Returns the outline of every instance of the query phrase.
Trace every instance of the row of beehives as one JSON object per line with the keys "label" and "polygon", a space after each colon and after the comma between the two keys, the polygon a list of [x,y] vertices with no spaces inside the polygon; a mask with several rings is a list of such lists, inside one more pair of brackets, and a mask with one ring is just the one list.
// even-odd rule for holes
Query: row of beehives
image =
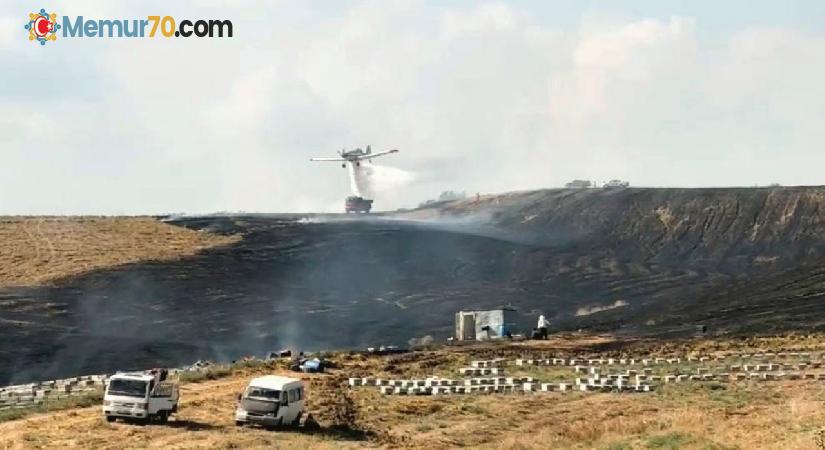
{"label": "row of beehives", "polygon": [[355,387],[364,386],[409,388],[418,387],[450,387],[467,386],[490,385],[511,385],[527,383],[534,383],[533,377],[495,377],[459,379],[451,379],[436,377],[429,377],[425,379],[384,379],[372,377],[364,377],[362,378],[349,378],[349,387]]}
{"label": "row of beehives", "polygon": [[532,377],[512,377],[472,378],[460,380],[431,377],[424,379],[393,380],[368,377],[364,378],[349,378],[349,387],[368,386],[376,386],[383,395],[434,395],[457,394],[496,393],[561,392],[576,390],[587,391],[629,391],[646,392],[653,389],[652,385],[644,382],[630,383],[629,380],[605,378],[590,378],[585,381],[577,379],[575,383],[537,383]]}
{"label": "row of beehives", "polygon": [[[614,391],[631,391],[646,392],[652,390],[653,386],[649,383],[637,380],[635,384],[620,376],[600,378],[594,369],[594,373],[589,382],[582,383],[578,378],[575,383],[538,383],[531,377],[506,377],[502,376],[482,378],[470,378],[459,380],[430,377],[419,380],[392,380],[370,377],[349,379],[349,386],[376,386],[382,394],[410,395],[470,394],[475,393],[497,393],[570,391],[574,389],[585,391],[607,390]],[[503,358],[498,358],[493,360],[471,361],[470,367],[460,368],[459,372],[464,375],[485,374],[503,375],[503,368],[498,367],[506,362]]]}
{"label": "row of beehives", "polygon": [[746,372],[730,373],[726,372],[716,373],[704,372],[699,374],[657,375],[631,373],[603,375],[597,374],[591,374],[591,378],[622,380],[626,382],[633,380],[637,383],[674,383],[688,381],[735,381],[758,380],[778,381],[787,380],[825,380],[825,373],[781,372]]}
{"label": "row of beehives", "polygon": [[520,366],[530,365],[551,366],[600,365],[646,365],[679,364],[683,363],[721,361],[728,359],[739,359],[743,360],[752,359],[762,360],[776,358],[794,358],[807,360],[807,362],[798,363],[818,367],[823,363],[813,359],[825,359],[825,353],[819,354],[813,354],[809,352],[786,352],[772,353],[746,353],[738,354],[734,353],[714,356],[695,356],[673,357],[668,358],[660,357],[630,358],[568,358],[554,357],[533,359],[523,358],[515,360],[515,365]]}
{"label": "row of beehives", "polygon": [[[825,364],[820,361],[793,362],[748,364],[732,364],[723,366],[722,371],[711,375],[711,368],[705,367],[696,367],[696,374],[674,374],[659,376],[653,374],[653,368],[645,367],[638,369],[626,369],[625,375],[643,375],[645,380],[660,381],[704,380],[717,378],[722,379],[752,379],[756,378],[765,379],[825,379],[825,374],[805,372],[809,370],[822,368]],[[569,367],[569,363],[594,363],[590,365],[576,364],[572,366],[574,373],[583,373],[598,374],[606,370],[602,365],[612,365],[614,360],[593,359],[585,360],[554,358],[539,360],[517,359],[514,364],[522,366],[527,364],[536,365],[555,365]],[[477,361],[472,361],[470,367],[458,369],[464,375],[502,375],[504,370],[501,366],[507,362],[503,358],[493,360]],[[680,362],[680,358],[658,358],[654,359],[618,359],[618,364],[630,365],[639,362],[643,365],[658,364],[676,364]],[[810,353],[779,353],[779,355],[804,356],[810,356]],[[770,373],[766,376],[754,374],[757,372]],[[689,361],[699,361],[705,358],[697,358]]]}
{"label": "row of beehives", "polygon": [[460,374],[466,376],[482,376],[499,375],[503,375],[504,373],[503,369],[498,367],[482,368],[468,367],[458,369]]}
{"label": "row of beehives", "polygon": [[[668,383],[687,381],[734,381],[757,380],[779,381],[784,380],[825,380],[825,373],[806,372],[807,369],[814,369],[822,367],[822,362],[808,362],[795,364],[783,363],[749,364],[736,364],[723,367],[721,372],[712,373],[712,369],[707,367],[697,367],[694,374],[677,374],[653,375],[653,368],[647,367],[639,369],[627,369],[622,373],[605,375],[609,378],[627,380],[634,379],[637,384],[646,382],[657,383],[661,382]],[[597,378],[605,378],[602,374],[605,370],[603,366],[592,366],[576,365],[572,367],[575,373],[585,373]]]}
{"label": "row of beehives", "polygon": [[[574,390],[587,391],[636,391],[646,392],[654,389],[656,383],[677,383],[687,381],[783,380],[807,379],[812,380],[825,380],[825,373],[812,373],[803,371],[822,367],[822,362],[810,361],[812,354],[805,352],[782,352],[777,353],[731,354],[713,357],[655,358],[618,358],[580,359],[574,358],[516,359],[515,365],[565,366],[571,367],[575,373],[589,373],[589,378],[576,378],[574,383],[536,383],[531,377],[502,377],[504,370],[502,366],[508,362],[502,358],[470,362],[470,367],[458,369],[461,374],[470,376],[499,375],[493,378],[472,378],[461,380],[451,380],[432,377],[422,380],[384,380],[372,378],[350,378],[350,386],[376,386],[384,394],[407,395],[431,395],[448,394],[568,391]],[[684,362],[698,362],[721,361],[730,358],[746,359],[750,358],[763,359],[769,357],[809,359],[808,361],[795,363],[733,364],[725,367],[727,372],[712,373],[710,368],[702,367],[696,368],[696,374],[653,375],[653,368],[645,367],[639,370],[627,369],[625,373],[611,374],[602,374],[604,365],[648,365],[678,364]]]}
{"label": "row of beehives", "polygon": [[[805,371],[811,369],[818,369],[823,366],[819,363],[812,363],[808,364],[804,363],[796,364],[770,364],[744,365],[738,365],[722,366],[723,373],[731,373],[735,374],[740,373],[765,372],[776,372],[783,371],[811,375]],[[604,372],[601,366],[586,366],[578,365],[573,367],[574,373],[590,373],[594,374]],[[639,373],[646,375],[653,375],[653,369],[646,367],[639,370],[635,369],[626,369],[625,373],[629,375],[635,375]],[[713,370],[708,367],[696,367],[696,374],[700,375],[709,373]]]}
{"label": "row of beehives", "polygon": [[504,375],[504,370],[501,366],[507,361],[503,358],[497,358],[492,360],[481,360],[471,361],[470,366],[458,369],[460,374],[466,376],[477,376]]}
{"label": "row of beehives", "polygon": [[65,379],[44,381],[0,388],[0,409],[11,408],[24,408],[50,400],[58,400],[73,396],[84,395],[102,389],[108,377],[104,375],[89,375]]}

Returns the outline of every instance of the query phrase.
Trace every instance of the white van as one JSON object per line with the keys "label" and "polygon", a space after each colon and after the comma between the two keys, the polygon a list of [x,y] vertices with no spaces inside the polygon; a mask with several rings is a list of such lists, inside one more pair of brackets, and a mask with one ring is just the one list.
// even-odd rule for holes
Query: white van
{"label": "white van", "polygon": [[177,384],[165,380],[165,371],[161,372],[150,371],[148,372],[116,373],[108,380],[105,392],[102,411],[107,421],[111,422],[118,418],[148,421],[156,420],[162,423],[166,422],[170,415],[177,412],[179,393]]}
{"label": "white van", "polygon": [[269,375],[252,379],[243,393],[238,395],[238,403],[235,413],[235,422],[238,426],[250,423],[268,426],[279,426],[284,425],[297,426],[304,412],[305,402],[304,398],[305,394],[303,380],[281,376]]}

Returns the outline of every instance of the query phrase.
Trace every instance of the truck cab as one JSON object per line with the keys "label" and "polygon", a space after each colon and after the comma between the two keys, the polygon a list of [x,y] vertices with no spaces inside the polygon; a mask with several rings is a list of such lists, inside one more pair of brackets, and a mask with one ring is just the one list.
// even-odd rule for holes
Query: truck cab
{"label": "truck cab", "polygon": [[149,422],[155,420],[165,424],[171,414],[176,413],[179,396],[178,386],[174,383],[165,380],[165,371],[150,371],[146,372],[120,372],[112,376],[107,382],[102,409],[107,422],[112,422],[117,418],[137,420]]}
{"label": "truck cab", "polygon": [[297,426],[304,412],[305,402],[305,393],[303,381],[299,379],[281,376],[269,375],[252,379],[242,393],[238,395],[238,402],[235,413],[235,423],[239,426],[246,424],[256,424],[266,426],[280,426],[284,425]]}

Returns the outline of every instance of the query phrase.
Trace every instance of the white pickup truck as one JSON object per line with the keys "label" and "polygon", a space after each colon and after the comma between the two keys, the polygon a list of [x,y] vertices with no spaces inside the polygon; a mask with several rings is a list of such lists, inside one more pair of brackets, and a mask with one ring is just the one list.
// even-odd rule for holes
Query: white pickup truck
{"label": "white pickup truck", "polygon": [[103,403],[103,414],[108,422],[112,422],[117,418],[138,420],[147,422],[154,421],[166,423],[170,415],[177,412],[179,393],[177,384],[165,380],[166,370],[160,371],[134,372],[117,373],[108,380]]}

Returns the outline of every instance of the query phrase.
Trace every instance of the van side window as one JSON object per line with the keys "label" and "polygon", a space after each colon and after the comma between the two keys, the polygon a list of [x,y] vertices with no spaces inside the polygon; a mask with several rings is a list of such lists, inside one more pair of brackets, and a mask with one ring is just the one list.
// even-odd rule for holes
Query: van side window
{"label": "van side window", "polygon": [[298,401],[303,400],[303,388],[300,388],[296,389],[296,398]]}
{"label": "van side window", "polygon": [[296,394],[297,393],[295,389],[292,389],[287,392],[288,396],[288,401],[290,404],[296,401],[297,401]]}

